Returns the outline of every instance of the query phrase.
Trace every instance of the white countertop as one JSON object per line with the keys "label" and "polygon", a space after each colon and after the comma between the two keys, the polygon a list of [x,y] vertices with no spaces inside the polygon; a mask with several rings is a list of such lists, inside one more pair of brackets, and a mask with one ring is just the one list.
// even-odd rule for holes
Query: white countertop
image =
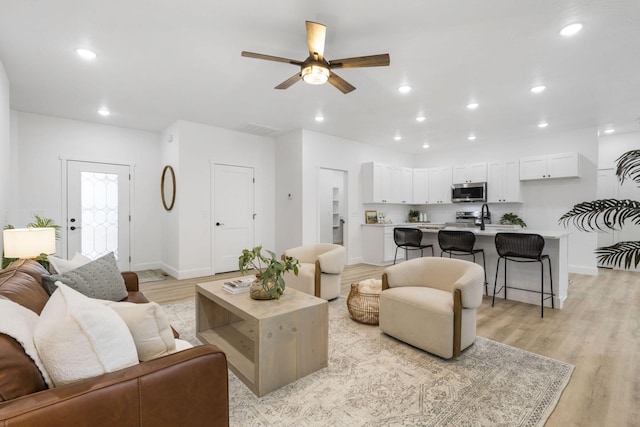
{"label": "white countertop", "polygon": [[525,228],[512,228],[498,224],[487,224],[484,231],[477,228],[453,227],[449,226],[445,228],[445,224],[427,223],[397,223],[395,224],[362,224],[362,226],[371,227],[416,227],[425,233],[436,233],[440,230],[437,228],[420,228],[420,226],[430,226],[435,227],[442,226],[441,229],[448,230],[472,231],[477,236],[484,236],[495,237],[496,234],[500,232],[509,232],[538,234],[547,239],[558,239],[567,236],[571,233],[565,230],[540,230]]}

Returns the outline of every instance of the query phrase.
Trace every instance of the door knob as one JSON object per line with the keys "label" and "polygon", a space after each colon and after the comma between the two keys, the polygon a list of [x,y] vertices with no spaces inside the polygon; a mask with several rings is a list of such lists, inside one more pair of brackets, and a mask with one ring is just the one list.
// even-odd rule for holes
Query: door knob
{"label": "door knob", "polygon": [[73,231],[77,229],[78,229],[82,228],[80,227],[71,226],[70,229],[71,230]]}
{"label": "door knob", "polygon": [[216,222],[216,226],[222,226],[225,224],[218,222]]}

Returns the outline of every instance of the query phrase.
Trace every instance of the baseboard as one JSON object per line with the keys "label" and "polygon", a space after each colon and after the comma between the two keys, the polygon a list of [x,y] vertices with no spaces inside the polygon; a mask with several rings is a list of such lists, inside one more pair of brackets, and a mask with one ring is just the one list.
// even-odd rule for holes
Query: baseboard
{"label": "baseboard", "polygon": [[568,272],[571,273],[587,275],[596,276],[598,275],[598,271],[597,267],[578,266],[574,265],[569,265],[568,268]]}
{"label": "baseboard", "polygon": [[151,263],[143,263],[132,265],[131,266],[131,271],[137,271],[150,270],[163,269],[163,264],[159,262],[155,262]]}
{"label": "baseboard", "polygon": [[348,260],[347,265],[352,265],[359,264],[363,262],[363,258],[361,257],[353,257]]}
{"label": "baseboard", "polygon": [[197,269],[185,271],[181,271],[177,272],[175,278],[181,280],[185,279],[189,279],[206,276],[210,276],[214,274],[211,269],[207,268],[205,269]]}

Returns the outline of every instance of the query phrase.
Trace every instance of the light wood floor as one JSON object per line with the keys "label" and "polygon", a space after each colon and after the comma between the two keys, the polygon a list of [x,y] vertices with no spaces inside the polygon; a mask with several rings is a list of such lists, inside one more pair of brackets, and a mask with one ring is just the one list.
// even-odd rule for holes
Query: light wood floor
{"label": "light wood floor", "polygon": [[[545,309],[545,317],[541,320],[539,306],[497,299],[495,307],[491,308],[491,299],[486,297],[478,312],[477,335],[575,365],[573,376],[545,427],[640,426],[640,273],[601,269],[599,276],[570,275],[569,296],[562,310]],[[163,303],[184,299],[194,296],[195,283],[238,276],[238,272],[187,280],[169,280],[141,284],[141,289],[150,300]],[[383,268],[359,264],[346,267],[342,277],[343,292],[353,283],[368,278],[380,278]]]}

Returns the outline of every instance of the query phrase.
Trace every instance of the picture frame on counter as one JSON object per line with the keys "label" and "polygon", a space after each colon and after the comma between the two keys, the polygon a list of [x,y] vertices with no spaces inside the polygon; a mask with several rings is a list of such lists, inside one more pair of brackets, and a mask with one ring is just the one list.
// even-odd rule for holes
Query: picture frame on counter
{"label": "picture frame on counter", "polygon": [[366,210],[365,213],[365,223],[368,224],[377,224],[378,222],[378,214],[376,210]]}

